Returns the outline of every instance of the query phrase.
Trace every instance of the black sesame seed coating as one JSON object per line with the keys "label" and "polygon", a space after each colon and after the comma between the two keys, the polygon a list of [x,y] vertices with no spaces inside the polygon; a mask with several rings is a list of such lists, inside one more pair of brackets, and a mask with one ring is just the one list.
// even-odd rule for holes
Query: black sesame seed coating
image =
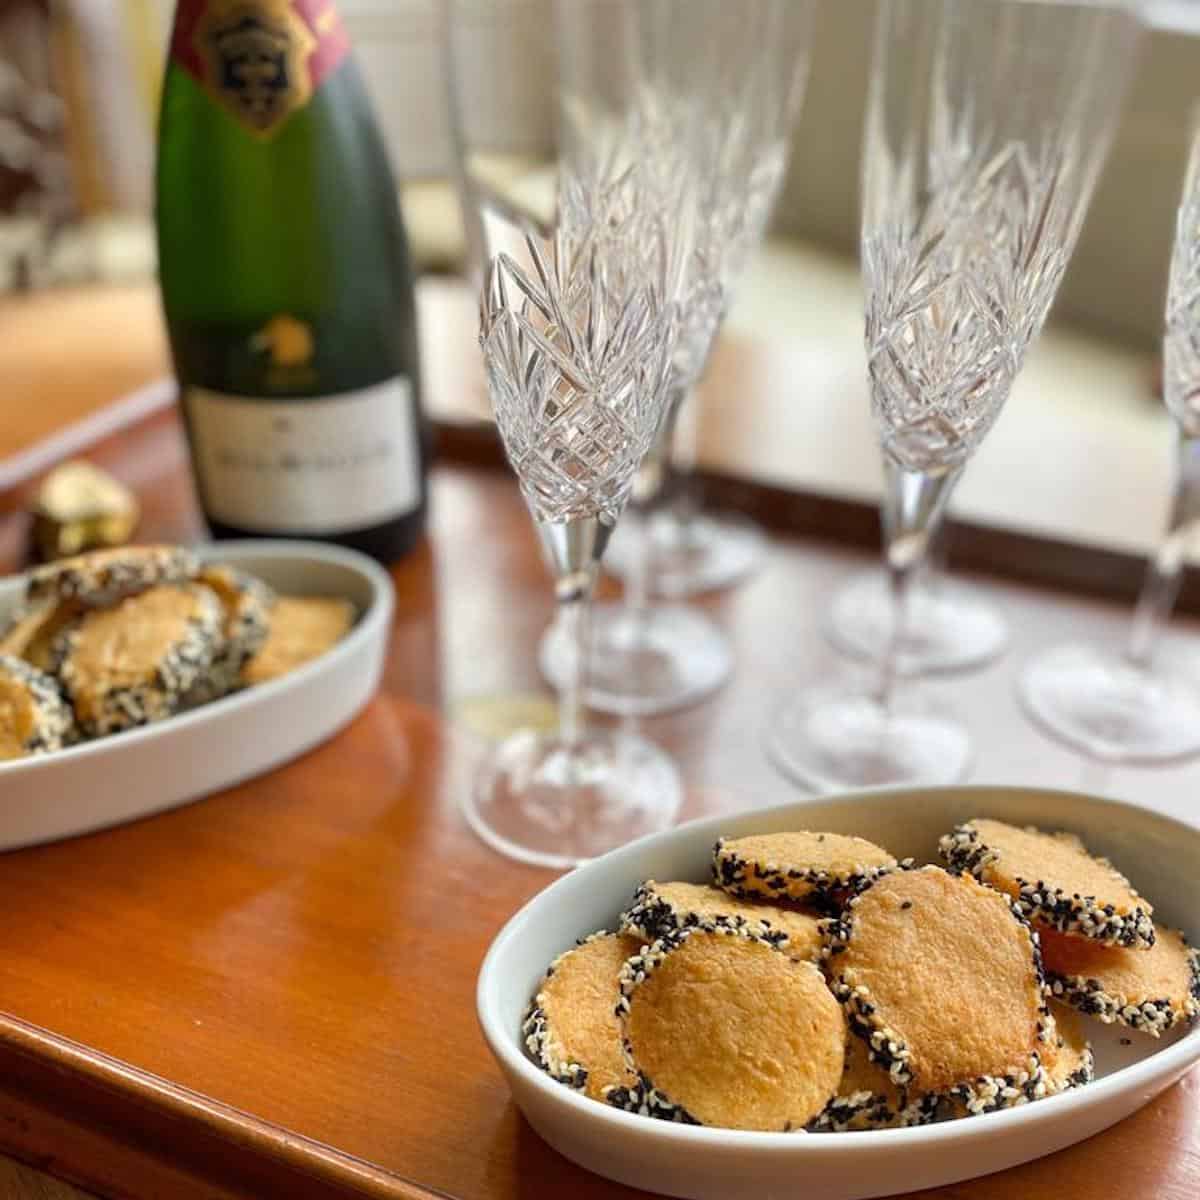
{"label": "black sesame seed coating", "polygon": [[589,1072],[582,1064],[562,1058],[559,1054],[542,1003],[542,987],[555,973],[562,960],[575,948],[609,935],[606,930],[600,930],[577,940],[576,946],[558,955],[545,971],[537,992],[530,1002],[522,1026],[522,1034],[525,1048],[532,1061],[558,1082],[575,1090],[582,1091],[586,1086]]}
{"label": "black sesame seed coating", "polygon": [[27,691],[33,709],[34,725],[23,746],[24,752],[29,755],[43,754],[60,749],[74,738],[75,725],[73,712],[65,700],[55,679],[15,656],[0,655],[0,670]]}
{"label": "black sesame seed coating", "polygon": [[521,1029],[526,1050],[532,1060],[558,1082],[575,1090],[584,1090],[589,1073],[581,1064],[560,1060],[552,1053],[546,1015],[536,999],[530,1005]]}
{"label": "black sesame seed coating", "polygon": [[[712,867],[715,886],[740,899],[791,898],[813,899],[825,905],[828,911],[837,912],[842,906],[840,892],[859,893],[877,879],[898,869],[906,869],[912,866],[911,858],[894,866],[869,867],[859,864],[847,873],[835,873],[816,868],[782,867],[745,858],[728,849],[726,839],[718,839],[714,846]],[[796,883],[807,885],[803,898],[793,894]],[[757,887],[746,887],[748,880],[754,880]]]}
{"label": "black sesame seed coating", "polygon": [[[1148,948],[1154,945],[1154,925],[1149,910],[1135,905],[1125,914],[1117,913],[1113,905],[1099,903],[1095,897],[1068,893],[1041,880],[1032,881],[1014,877],[1019,888],[1015,902],[1028,920],[1043,924],[1063,933],[1074,933],[1103,943],[1133,948]],[[952,872],[970,874],[986,885],[986,868],[999,857],[997,852],[981,842],[979,831],[964,824],[939,840],[939,852]],[[1097,858],[1098,862],[1114,872],[1124,883],[1129,884],[1107,859]]]}
{"label": "black sesame seed coating", "polygon": [[270,628],[270,611],[275,601],[275,594],[268,585],[248,573],[226,566],[200,568],[199,583],[214,587],[225,613],[222,639],[209,668],[184,697],[181,707],[190,708],[218,699],[240,688],[242,668],[265,644]]}
{"label": "black sesame seed coating", "polygon": [[183,582],[195,577],[199,564],[190,550],[172,546],[149,547],[129,547],[122,551],[104,551],[79,556],[35,568],[29,575],[28,598],[32,602],[54,597],[64,600],[75,600],[88,607],[104,607],[158,584]]}
{"label": "black sesame seed coating", "polygon": [[[646,884],[641,884],[635,893],[633,902],[628,910],[620,915],[620,926],[623,931],[651,942],[682,927],[694,926],[700,923],[700,917],[694,913],[681,914]],[[711,921],[732,925],[746,924],[743,918],[735,916],[710,918]]]}
{"label": "black sesame seed coating", "polygon": [[1190,985],[1182,1010],[1165,998],[1152,998],[1133,1004],[1124,995],[1106,992],[1098,979],[1081,976],[1070,976],[1052,972],[1047,973],[1048,988],[1051,994],[1083,1013],[1108,1024],[1119,1023],[1157,1038],[1180,1023],[1194,1023],[1200,1015],[1200,953],[1196,948],[1188,947],[1188,962]]}
{"label": "black sesame seed coating", "polygon": [[[1200,1015],[1200,949],[1193,947],[1188,947],[1188,958],[1190,981],[1188,1002],[1186,1006],[1186,1014],[1189,1020],[1194,1022]],[[1186,936],[1184,940],[1186,946]]]}
{"label": "black sesame seed coating", "polygon": [[781,949],[788,946],[790,940],[787,931],[774,927],[767,915],[753,921],[740,914],[701,915],[693,911],[680,912],[678,908],[664,899],[647,883],[638,886],[631,907],[619,917],[621,931],[649,942],[680,929],[702,927],[746,928],[763,940]]}
{"label": "black sesame seed coating", "polygon": [[835,996],[844,1007],[850,1031],[865,1041],[869,1059],[889,1074],[894,1083],[904,1087],[912,1083],[911,1049],[901,1035],[881,1020],[867,988],[861,985],[853,986],[840,976],[830,984]]}
{"label": "black sesame seed coating", "polygon": [[1063,1080],[1059,1090],[1064,1091],[1083,1086],[1092,1082],[1095,1076],[1095,1064],[1094,1053],[1090,1044],[1085,1047],[1080,1066]]}
{"label": "black sesame seed coating", "polygon": [[890,1128],[902,1128],[931,1123],[936,1115],[938,1097],[930,1094],[921,1096],[896,1108],[884,1094],[863,1090],[851,1094],[835,1096],[818,1115],[809,1122],[805,1129],[813,1133],[860,1131]]}
{"label": "black sesame seed coating", "polygon": [[999,1075],[984,1075],[951,1089],[948,1095],[962,1102],[970,1116],[1019,1106],[1048,1095],[1045,1072],[1039,1056],[1035,1052],[1024,1067]]}
{"label": "black sesame seed coating", "polygon": [[607,1103],[624,1111],[649,1118],[684,1124],[697,1125],[701,1124],[683,1108],[673,1102],[657,1089],[645,1075],[639,1073],[637,1085],[605,1088],[604,1097]]}

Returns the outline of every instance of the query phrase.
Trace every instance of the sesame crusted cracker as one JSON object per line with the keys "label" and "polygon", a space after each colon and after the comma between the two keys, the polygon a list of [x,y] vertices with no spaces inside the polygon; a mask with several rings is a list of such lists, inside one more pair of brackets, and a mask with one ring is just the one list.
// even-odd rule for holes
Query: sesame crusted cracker
{"label": "sesame crusted cracker", "polygon": [[800,900],[831,899],[837,892],[857,891],[899,864],[889,852],[864,839],[840,834],[802,831],[719,840],[713,850],[713,868],[715,884],[735,897]]}
{"label": "sesame crusted cracker", "polygon": [[1090,1083],[1094,1077],[1094,1053],[1078,1015],[1062,1003],[1052,1002],[1050,1006],[1054,1037],[1042,1053],[1047,1093],[1054,1094]]}
{"label": "sesame crusted cracker", "polygon": [[535,1062],[559,1082],[600,1101],[611,1088],[636,1086],[636,1078],[625,1064],[618,1021],[615,1015],[620,969],[628,958],[641,949],[641,943],[627,936],[600,931],[559,956],[548,969],[529,1008],[522,1029],[526,1049]]}
{"label": "sesame crusted cracker", "polygon": [[816,961],[822,951],[821,920],[812,913],[740,899],[712,886],[683,882],[661,883],[649,879],[637,889],[632,906],[621,916],[621,929],[648,942],[677,929],[706,923],[747,926],[798,960]]}
{"label": "sesame crusted cracker", "polygon": [[1080,839],[1066,832],[1046,833],[1030,827],[1024,829],[989,819],[976,819],[959,826],[939,841],[939,852],[952,871],[965,871],[981,881],[1010,895],[1028,920],[1064,933],[1072,933],[1107,944],[1145,949],[1154,943],[1153,907],[1134,890],[1127,879],[1106,859],[1091,855]]}
{"label": "sesame crusted cracker", "polygon": [[961,1104],[967,1115],[977,1115],[1020,1106],[1048,1095],[1045,1072],[1037,1052],[1031,1054],[1023,1065],[999,1074],[978,1076],[950,1089],[949,1096]]}
{"label": "sesame crusted cracker", "polygon": [[239,687],[242,668],[262,647],[268,636],[271,609],[276,600],[272,590],[256,577],[226,565],[209,564],[200,568],[198,582],[214,591],[224,609],[221,644],[208,671],[187,694],[183,707],[190,707],[219,698]]}
{"label": "sesame crusted cracker", "polygon": [[34,568],[29,577],[28,600],[33,603],[50,598],[76,601],[86,607],[104,607],[156,585],[185,582],[196,575],[198,564],[194,555],[185,548],[166,545],[124,547],[95,551]]}
{"label": "sesame crusted cracker", "polygon": [[1081,938],[1045,931],[1042,938],[1048,985],[1052,996],[1107,1024],[1119,1023],[1156,1037],[1180,1023],[1193,1023],[1200,1014],[1200,956],[1180,931],[1157,925],[1154,945],[1147,951],[1101,945]]}
{"label": "sesame crusted cracker", "polygon": [[810,1132],[835,1132],[895,1128],[929,1123],[936,1113],[937,1097],[926,1095],[912,1097],[892,1080],[886,1071],[870,1059],[865,1042],[856,1036],[847,1039],[845,1065],[837,1093],[807,1127]]}
{"label": "sesame crusted cracker", "polygon": [[65,702],[54,679],[20,659],[9,655],[0,655],[0,761],[58,750],[69,741],[74,731],[74,720],[70,707]]}
{"label": "sesame crusted cracker", "polygon": [[110,733],[167,717],[177,709],[183,696],[209,668],[220,642],[223,611],[215,595],[203,586],[189,584],[156,586],[102,610],[89,610],[64,630],[54,644],[55,671],[73,707],[80,728],[89,735]]}
{"label": "sesame crusted cracker", "polygon": [[12,615],[0,639],[0,653],[20,658],[44,672],[51,666],[53,643],[59,632],[78,615],[79,607],[75,602],[61,602],[53,598],[25,604]]}
{"label": "sesame crusted cracker", "polygon": [[803,1128],[833,1097],[844,1068],[846,1023],[819,970],[810,963],[794,961],[746,926],[695,925],[668,933],[627,962],[621,972],[619,1011],[629,1066],[639,1074],[638,1094],[619,1098],[637,1111],[726,1128],[784,1131]]}
{"label": "sesame crusted cracker", "polygon": [[306,597],[288,596],[279,598],[271,608],[268,634],[260,649],[248,659],[241,671],[241,682],[248,685],[265,682],[281,676],[318,657],[343,638],[353,625],[356,615],[355,606],[347,599],[332,597]]}
{"label": "sesame crusted cracker", "polygon": [[935,866],[883,875],[851,901],[842,920],[826,924],[827,964],[835,994],[845,1007],[851,1030],[865,1041],[869,1056],[899,1085],[916,1087],[921,1093],[940,1093],[982,1078],[1019,1075],[1048,1034],[1042,972],[1036,937],[1006,897],[965,875],[953,876]]}

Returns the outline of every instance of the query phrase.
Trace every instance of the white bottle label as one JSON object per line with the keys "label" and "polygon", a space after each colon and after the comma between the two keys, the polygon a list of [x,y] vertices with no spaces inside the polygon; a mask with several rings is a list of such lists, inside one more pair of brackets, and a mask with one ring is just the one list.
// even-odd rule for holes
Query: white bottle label
{"label": "white bottle label", "polygon": [[372,526],[411,512],[420,501],[420,468],[416,414],[410,379],[399,376],[367,388],[326,397],[281,400],[241,397],[198,387],[186,388],[184,398],[202,494],[208,513],[219,522],[265,533],[332,535]]}

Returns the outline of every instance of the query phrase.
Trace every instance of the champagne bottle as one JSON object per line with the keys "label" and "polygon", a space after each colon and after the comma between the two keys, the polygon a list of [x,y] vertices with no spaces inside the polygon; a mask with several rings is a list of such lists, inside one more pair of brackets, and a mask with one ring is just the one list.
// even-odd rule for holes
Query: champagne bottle
{"label": "champagne bottle", "polygon": [[157,221],[162,299],[201,504],[214,536],[306,536],[341,542],[390,562],[410,549],[424,528],[428,439],[422,413],[411,269],[394,181],[343,26],[331,0],[178,0],[160,116],[157,176]]}

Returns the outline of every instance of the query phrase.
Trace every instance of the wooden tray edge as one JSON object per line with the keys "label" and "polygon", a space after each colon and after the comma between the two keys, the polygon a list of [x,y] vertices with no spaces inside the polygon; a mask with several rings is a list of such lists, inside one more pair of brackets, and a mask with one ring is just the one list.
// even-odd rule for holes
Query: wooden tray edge
{"label": "wooden tray edge", "polygon": [[278,1195],[294,1200],[363,1197],[373,1200],[431,1200],[436,1194],[369,1163],[0,1012],[0,1150],[49,1173],[106,1195],[159,1194],[178,1200],[232,1200],[236,1197]]}

